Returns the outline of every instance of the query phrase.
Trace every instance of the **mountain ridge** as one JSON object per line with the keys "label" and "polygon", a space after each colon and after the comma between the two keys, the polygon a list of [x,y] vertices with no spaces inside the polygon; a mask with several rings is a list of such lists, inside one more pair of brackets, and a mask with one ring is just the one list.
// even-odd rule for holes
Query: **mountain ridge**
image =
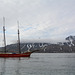
{"label": "mountain ridge", "polygon": [[[22,52],[29,50],[27,51],[31,50],[29,51],[35,50],[39,50],[38,53],[75,53],[75,36],[70,36],[72,35],[69,36],[65,38],[65,42],[59,42],[56,44],[49,43],[45,43],[39,42],[41,43],[21,43],[20,45],[21,49],[21,53]],[[18,46],[17,48],[18,44],[16,43],[14,44],[8,45],[6,46],[7,50],[7,52],[18,52]],[[1,52],[5,50],[4,49],[2,46],[0,49]]]}

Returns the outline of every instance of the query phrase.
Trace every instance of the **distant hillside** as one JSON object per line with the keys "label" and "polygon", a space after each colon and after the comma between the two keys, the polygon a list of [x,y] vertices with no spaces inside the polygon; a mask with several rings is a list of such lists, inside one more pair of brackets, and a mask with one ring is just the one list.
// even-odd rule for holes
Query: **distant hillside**
{"label": "distant hillside", "polygon": [[[39,53],[75,53],[75,36],[67,36],[69,37],[65,38],[65,42],[58,42],[57,44],[45,43],[21,43],[21,51],[23,52],[28,50],[32,51],[30,50],[40,50]],[[7,52],[18,52],[18,46],[17,48],[18,44],[10,44],[12,45],[7,45]],[[3,46],[1,49],[0,47],[0,51],[4,51],[4,50]]]}

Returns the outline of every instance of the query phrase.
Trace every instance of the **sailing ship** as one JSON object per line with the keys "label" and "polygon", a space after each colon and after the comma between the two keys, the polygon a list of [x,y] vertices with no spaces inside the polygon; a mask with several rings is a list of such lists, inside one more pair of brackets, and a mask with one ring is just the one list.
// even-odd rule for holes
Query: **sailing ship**
{"label": "sailing ship", "polygon": [[20,35],[19,28],[19,21],[18,24],[18,48],[19,50],[18,51],[20,52],[16,53],[7,53],[6,48],[6,43],[5,30],[5,18],[3,16],[3,28],[4,40],[4,51],[5,49],[4,53],[0,53],[0,57],[30,57],[30,55],[34,52],[39,50],[29,51],[22,53],[20,47],[20,38],[19,33]]}

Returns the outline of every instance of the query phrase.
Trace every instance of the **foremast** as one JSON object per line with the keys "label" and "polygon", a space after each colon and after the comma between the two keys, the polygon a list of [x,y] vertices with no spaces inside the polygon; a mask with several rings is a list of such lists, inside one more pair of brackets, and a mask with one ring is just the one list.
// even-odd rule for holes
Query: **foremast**
{"label": "foremast", "polygon": [[5,17],[3,17],[3,29],[4,41],[4,51],[6,54],[6,42],[5,31]]}
{"label": "foremast", "polygon": [[21,54],[20,43],[20,36],[19,25],[19,21],[17,21],[18,25],[18,44],[19,54]]}

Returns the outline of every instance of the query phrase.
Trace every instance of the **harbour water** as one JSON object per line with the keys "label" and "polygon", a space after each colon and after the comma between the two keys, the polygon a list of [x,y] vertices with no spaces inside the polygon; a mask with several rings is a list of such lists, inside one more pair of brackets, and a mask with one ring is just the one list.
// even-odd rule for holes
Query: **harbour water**
{"label": "harbour water", "polygon": [[0,75],[75,75],[75,53],[33,53],[30,58],[0,58]]}

